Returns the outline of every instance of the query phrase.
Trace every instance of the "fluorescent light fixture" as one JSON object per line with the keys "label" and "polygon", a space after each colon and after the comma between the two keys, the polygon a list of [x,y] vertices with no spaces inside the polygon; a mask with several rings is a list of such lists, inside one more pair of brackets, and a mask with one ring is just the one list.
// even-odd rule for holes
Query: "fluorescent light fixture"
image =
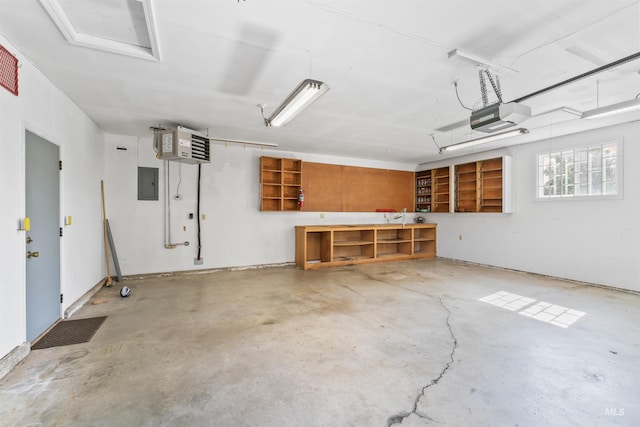
{"label": "fluorescent light fixture", "polygon": [[310,79],[306,79],[299,84],[278,107],[272,115],[266,120],[265,125],[276,127],[282,126],[289,122],[290,120],[329,90],[329,86],[320,81]]}
{"label": "fluorescent light fixture", "polygon": [[611,105],[594,109],[589,111],[584,112],[581,117],[583,119],[591,119],[598,118],[621,113],[637,109],[640,109],[640,99],[633,99],[633,100],[621,102],[616,104]]}
{"label": "fluorescent light fixture", "polygon": [[443,147],[440,148],[440,153],[447,151],[453,151],[462,149],[473,146],[511,137],[529,133],[528,129],[522,128],[511,130],[505,132],[494,134],[479,138]]}

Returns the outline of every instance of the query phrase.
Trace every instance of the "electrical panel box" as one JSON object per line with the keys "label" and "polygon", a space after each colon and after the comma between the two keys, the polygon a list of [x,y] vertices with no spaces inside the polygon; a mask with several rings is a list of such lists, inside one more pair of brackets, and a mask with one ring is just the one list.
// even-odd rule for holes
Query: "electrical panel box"
{"label": "electrical panel box", "polygon": [[160,131],[158,145],[158,159],[164,160],[175,161],[191,164],[206,163],[210,163],[210,139],[203,135],[199,134],[192,130],[182,127]]}
{"label": "electrical panel box", "polygon": [[158,200],[158,178],[159,172],[158,168],[142,167],[138,167],[138,200]]}

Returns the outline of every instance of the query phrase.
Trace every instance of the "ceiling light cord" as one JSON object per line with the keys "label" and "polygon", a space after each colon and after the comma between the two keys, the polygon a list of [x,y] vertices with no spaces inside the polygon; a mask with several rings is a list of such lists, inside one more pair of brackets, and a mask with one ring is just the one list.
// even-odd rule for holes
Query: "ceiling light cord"
{"label": "ceiling light cord", "polygon": [[471,111],[473,111],[473,109],[465,106],[461,100],[459,95],[458,88],[458,83],[459,82],[455,81],[452,83],[454,84],[456,96],[461,106],[465,109]]}
{"label": "ceiling light cord", "polygon": [[268,127],[270,126],[270,124],[269,120],[265,117],[264,112],[264,104],[260,104],[256,105],[260,108],[261,113],[264,123],[265,126]]}
{"label": "ceiling light cord", "polygon": [[180,197],[180,189],[182,181],[181,167],[182,163],[180,161],[179,163],[179,179],[178,184],[176,189],[176,193],[175,197],[177,201]]}
{"label": "ceiling light cord", "polygon": [[442,147],[439,146],[436,141],[434,134],[430,134],[430,135],[432,139],[434,144],[438,150],[439,154],[443,154],[443,152]]}

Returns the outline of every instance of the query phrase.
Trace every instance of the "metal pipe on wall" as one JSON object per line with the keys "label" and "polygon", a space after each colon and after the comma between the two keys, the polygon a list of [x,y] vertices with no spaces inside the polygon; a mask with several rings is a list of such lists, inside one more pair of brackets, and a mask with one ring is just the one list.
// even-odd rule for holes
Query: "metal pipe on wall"
{"label": "metal pipe on wall", "polygon": [[181,243],[172,243],[171,228],[171,205],[170,172],[169,161],[165,160],[164,170],[166,183],[165,188],[164,221],[164,247],[167,249],[174,249],[178,246],[182,245],[185,246],[190,246],[188,241]]}

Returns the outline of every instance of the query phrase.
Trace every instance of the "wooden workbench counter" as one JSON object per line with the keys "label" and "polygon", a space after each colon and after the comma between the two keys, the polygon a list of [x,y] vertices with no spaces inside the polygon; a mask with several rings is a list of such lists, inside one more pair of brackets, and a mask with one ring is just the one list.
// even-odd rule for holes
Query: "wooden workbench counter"
{"label": "wooden workbench counter", "polygon": [[296,265],[301,268],[308,269],[332,266],[422,258],[431,258],[436,256],[436,224],[428,223],[413,223],[404,225],[400,224],[364,224],[342,225],[310,225],[296,226]]}

